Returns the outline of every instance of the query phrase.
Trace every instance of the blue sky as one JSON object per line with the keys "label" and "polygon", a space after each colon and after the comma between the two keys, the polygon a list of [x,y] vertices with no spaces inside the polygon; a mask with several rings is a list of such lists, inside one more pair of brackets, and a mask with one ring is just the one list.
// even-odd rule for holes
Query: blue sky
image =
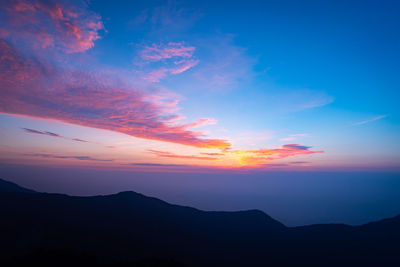
{"label": "blue sky", "polygon": [[[47,69],[39,80],[32,80],[32,84],[42,84],[33,90],[19,80],[11,81],[9,77],[21,77],[14,73],[3,76],[3,99],[0,120],[2,130],[1,159],[8,162],[28,162],[43,164],[51,159],[56,164],[100,164],[97,159],[111,160],[103,163],[111,167],[142,163],[186,166],[189,170],[216,168],[253,167],[257,169],[282,168],[311,170],[318,169],[337,170],[358,169],[369,170],[398,168],[400,160],[398,91],[399,79],[399,4],[395,1],[115,1],[92,1],[87,5],[79,1],[50,1],[32,5],[24,0],[2,4],[1,38],[5,41],[2,54],[19,53],[35,70],[17,69],[32,78],[36,69]],[[17,21],[28,18],[37,23],[38,33],[28,34],[29,26]],[[55,133],[63,138],[27,131],[22,128]],[[69,19],[77,29],[79,36],[64,24]],[[131,117],[129,109],[139,112],[140,122]],[[82,156],[92,158],[98,162],[75,159]],[[88,141],[72,145],[73,138]],[[48,27],[47,18],[60,28]],[[116,98],[123,102],[118,105],[108,99]],[[4,61],[3,67],[14,70],[9,63]],[[49,102],[56,103],[55,107],[44,106]],[[57,96],[46,94],[50,91],[58,92]],[[101,97],[96,90],[102,87]],[[123,125],[123,120],[134,124]],[[88,108],[90,102],[97,104]]]}

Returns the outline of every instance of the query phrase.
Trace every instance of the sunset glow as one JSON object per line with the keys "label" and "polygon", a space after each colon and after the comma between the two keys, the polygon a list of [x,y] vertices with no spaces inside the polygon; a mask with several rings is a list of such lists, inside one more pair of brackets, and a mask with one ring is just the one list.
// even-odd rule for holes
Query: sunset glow
{"label": "sunset glow", "polygon": [[[372,48],[367,45],[361,51],[355,51],[352,34],[345,32],[338,44],[326,50],[321,49],[324,37],[313,41],[314,47],[308,47],[299,41],[297,48],[284,48],[285,44],[298,41],[292,26],[298,23],[308,24],[304,18],[292,17],[291,26],[279,22],[285,34],[273,27],[260,30],[257,20],[266,16],[257,13],[254,18],[240,17],[249,24],[244,28],[232,17],[220,18],[218,14],[225,5],[221,2],[217,10],[209,13],[201,3],[182,4],[171,2],[153,3],[146,7],[132,3],[125,10],[131,10],[128,15],[121,4],[120,9],[110,8],[103,1],[41,1],[13,0],[0,3],[0,124],[1,128],[0,157],[1,162],[46,165],[115,168],[145,171],[165,170],[192,171],[229,169],[264,170],[297,170],[365,168],[399,168],[399,119],[397,77],[393,76],[386,81],[374,65],[384,65],[391,70],[397,56],[384,62],[368,52]],[[364,33],[354,30],[361,40],[375,33]],[[352,73],[357,83],[349,82],[348,73]],[[230,20],[237,27],[229,27]]]}

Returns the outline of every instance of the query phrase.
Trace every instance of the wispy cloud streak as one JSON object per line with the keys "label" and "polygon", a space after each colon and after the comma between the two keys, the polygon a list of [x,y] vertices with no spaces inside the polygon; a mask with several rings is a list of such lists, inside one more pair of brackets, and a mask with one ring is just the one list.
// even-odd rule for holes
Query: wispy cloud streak
{"label": "wispy cloud streak", "polygon": [[353,124],[355,125],[362,125],[372,122],[388,117],[388,115],[378,115],[380,116],[376,116],[366,120],[360,121]]}
{"label": "wispy cloud streak", "polygon": [[195,128],[207,125],[213,125],[217,123],[217,120],[216,120],[212,118],[202,118],[197,121],[192,123],[190,123],[185,125],[186,128]]}
{"label": "wispy cloud streak", "polygon": [[299,137],[308,137],[311,135],[307,134],[292,134],[287,137],[278,139],[281,141],[292,141],[298,138]]}
{"label": "wispy cloud streak", "polygon": [[131,165],[135,166],[152,167],[185,167],[189,165],[181,164],[169,164],[153,163],[131,163]]}
{"label": "wispy cloud streak", "polygon": [[193,155],[182,155],[164,151],[154,150],[150,149],[147,151],[159,157],[173,158],[180,159],[189,159],[206,160],[210,160],[212,161],[218,159],[214,157],[199,156]]}
{"label": "wispy cloud streak", "polygon": [[[185,59],[193,57],[193,52],[195,51],[195,47],[191,46],[186,46],[182,43],[175,43],[171,42],[164,46],[162,45],[153,44],[152,46],[146,46],[140,53],[141,58],[147,61],[152,61],[154,62],[174,58],[181,58]],[[180,61],[175,61],[176,64],[179,65]]]}
{"label": "wispy cloud streak", "polygon": [[[192,46],[186,46],[181,42],[175,43],[171,42],[167,44],[154,44],[150,46],[146,46],[139,51],[139,59],[136,63],[139,65],[146,66],[150,65],[150,70],[145,70],[145,74],[143,75],[143,79],[152,82],[158,82],[166,77],[171,74],[179,74],[184,72],[195,66],[199,63],[198,59],[194,58],[193,54],[196,48]],[[157,64],[155,70],[153,63],[155,62],[160,62],[161,66]]]}
{"label": "wispy cloud streak", "polygon": [[72,159],[84,161],[93,161],[108,162],[115,161],[112,159],[103,159],[93,158],[89,156],[77,156],[59,155],[55,154],[39,153],[32,153],[30,154],[23,154],[24,156],[37,157],[47,158],[58,159]]}
{"label": "wispy cloud streak", "polygon": [[45,131],[39,131],[34,129],[26,128],[20,128],[22,129],[26,132],[28,133],[35,134],[44,135],[48,136],[61,138],[70,140],[80,142],[85,142],[85,143],[89,142],[89,141],[77,138],[69,138],[56,133]]}

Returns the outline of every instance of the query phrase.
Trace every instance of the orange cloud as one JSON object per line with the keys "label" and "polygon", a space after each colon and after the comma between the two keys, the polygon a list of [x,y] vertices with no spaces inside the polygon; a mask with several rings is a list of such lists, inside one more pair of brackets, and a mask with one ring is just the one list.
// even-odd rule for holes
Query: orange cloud
{"label": "orange cloud", "polygon": [[[216,160],[220,161],[222,167],[256,167],[268,165],[272,166],[270,162],[272,161],[289,157],[319,153],[323,153],[323,151],[315,151],[309,150],[311,147],[295,144],[286,144],[279,148],[271,149],[241,150],[222,149],[221,152],[203,152],[199,154],[203,156],[191,155],[185,155],[177,154],[165,151],[153,150],[149,150],[147,151],[159,157],[163,157],[185,159]],[[298,164],[309,163],[302,161],[300,162],[291,162],[294,164]],[[289,164],[284,163],[280,163],[279,166],[289,166]],[[274,166],[278,166],[277,164],[273,164]]]}
{"label": "orange cloud", "polygon": [[316,153],[323,153],[323,151],[315,151],[309,150],[311,147],[294,144],[286,144],[279,148],[273,149],[267,149],[267,148],[251,150],[239,150],[223,149],[218,153],[200,153],[203,155],[214,157],[222,162],[226,162],[234,167],[256,166],[270,165],[270,162],[276,160],[294,156],[315,154]]}
{"label": "orange cloud", "polygon": [[240,165],[264,165],[271,161],[288,157],[313,154],[318,153],[323,153],[323,151],[313,151],[309,150],[311,147],[294,144],[286,144],[279,148],[275,149],[270,149],[246,150],[228,150],[224,153],[229,156],[237,159]]}
{"label": "orange cloud", "polygon": [[207,160],[217,160],[217,158],[213,157],[198,156],[192,155],[182,155],[164,151],[154,150],[150,149],[147,151],[159,157],[175,158],[184,159],[188,159]]}

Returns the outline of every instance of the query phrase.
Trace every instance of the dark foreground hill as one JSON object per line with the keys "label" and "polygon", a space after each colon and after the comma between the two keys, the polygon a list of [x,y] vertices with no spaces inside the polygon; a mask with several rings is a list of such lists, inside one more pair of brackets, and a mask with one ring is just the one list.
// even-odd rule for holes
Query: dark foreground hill
{"label": "dark foreground hill", "polygon": [[8,182],[0,180],[0,266],[39,265],[48,266],[240,266],[400,266],[400,216],[360,226],[336,225],[317,225],[289,228],[260,211],[256,210],[233,212],[207,212],[187,207],[172,205],[160,200],[132,192],[124,192],[114,195],[87,197],[78,197],[56,194],[37,193]]}

